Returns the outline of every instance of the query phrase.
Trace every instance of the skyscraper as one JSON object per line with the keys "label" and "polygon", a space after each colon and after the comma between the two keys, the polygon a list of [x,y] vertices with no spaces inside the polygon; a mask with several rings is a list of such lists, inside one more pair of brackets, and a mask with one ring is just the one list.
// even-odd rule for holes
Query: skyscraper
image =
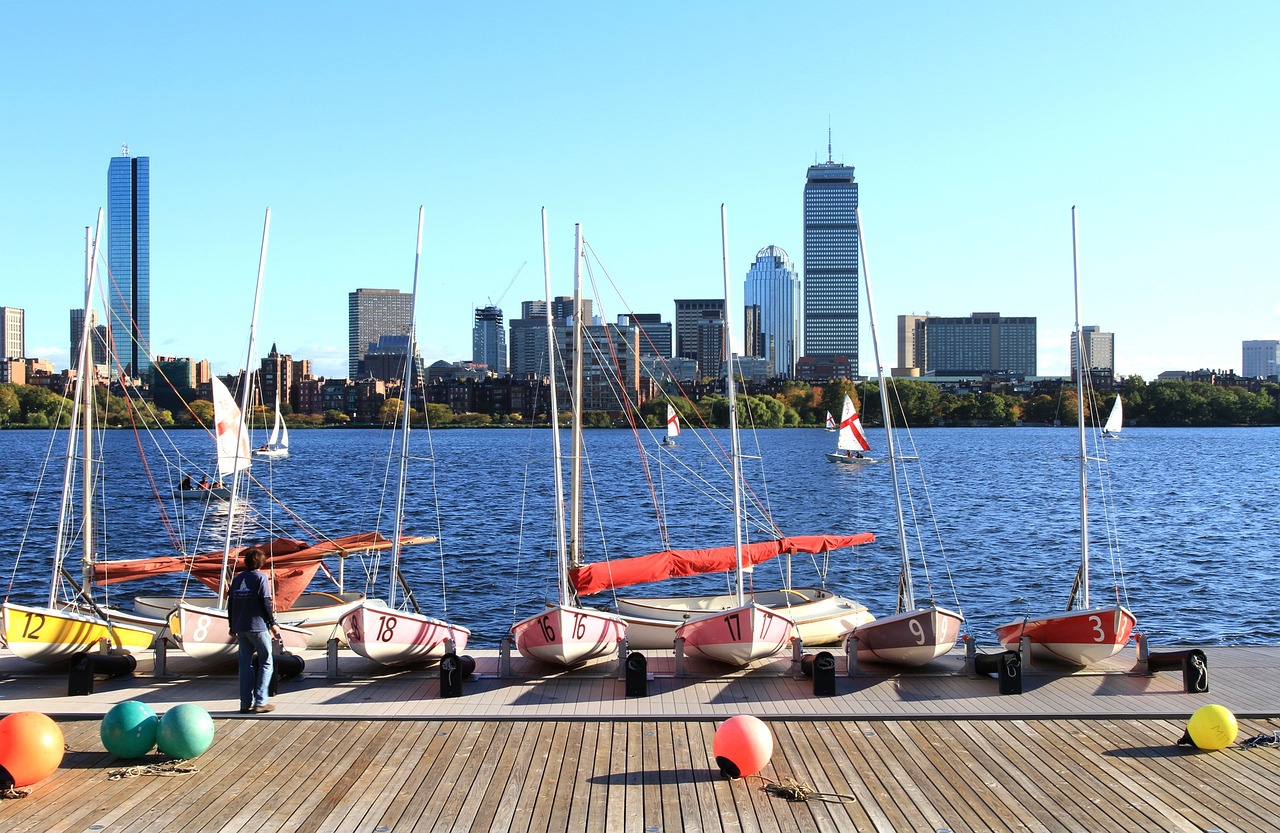
{"label": "skyscraper", "polygon": [[0,307],[0,348],[2,352],[0,358],[7,359],[14,359],[25,358],[25,312],[23,308],[9,307]]}
{"label": "skyscraper", "polygon": [[832,159],[829,141],[827,162],[809,166],[804,192],[803,354],[822,361],[831,361],[838,356],[846,356],[854,370],[858,369],[859,268],[858,239],[855,211],[858,206],[858,186],[854,178],[854,166],[835,163]]}
{"label": "skyscraper", "polygon": [[129,157],[128,148],[123,147],[121,156],[112,158],[109,165],[107,210],[108,230],[108,249],[110,325],[113,348],[118,358],[113,369],[113,377],[125,369],[132,378],[146,379],[150,366],[147,352],[150,346],[149,194],[149,157]]}
{"label": "skyscraper", "polygon": [[801,282],[786,252],[776,245],[760,249],[747,274],[744,292],[744,303],[747,308],[759,307],[759,336],[764,351],[759,354],[771,361],[776,375],[786,378],[794,378],[795,364],[799,356],[801,334],[800,327]]}
{"label": "skyscraper", "polygon": [[1248,340],[1242,341],[1242,375],[1249,378],[1258,377],[1268,378],[1276,376],[1280,370],[1280,340],[1270,339],[1266,340]]}
{"label": "skyscraper", "polygon": [[[100,368],[105,369],[108,364],[106,326],[98,324],[97,310],[90,309],[90,325],[92,352],[92,363]],[[70,309],[70,365],[74,367],[79,357],[82,336],[84,331],[85,310],[81,307]]]}
{"label": "skyscraper", "polygon": [[700,352],[701,339],[705,333],[701,333],[703,320],[725,321],[725,302],[723,298],[718,299],[675,299],[675,357],[699,360],[699,372],[703,375],[716,375],[718,371],[718,364],[722,359],[722,354],[718,349],[714,357],[704,357],[716,366],[709,369]]}
{"label": "skyscraper", "polygon": [[377,343],[380,337],[386,335],[408,336],[412,311],[413,295],[393,289],[379,289],[361,288],[349,293],[349,378],[357,381],[360,377],[360,362],[370,344]]}
{"label": "skyscraper", "polygon": [[503,324],[503,311],[495,305],[475,309],[475,323],[473,329],[473,363],[486,365],[493,372],[500,376],[507,375],[507,357],[506,336]]}
{"label": "skyscraper", "polygon": [[[1084,347],[1084,367],[1089,370],[1096,383],[1109,382],[1114,376],[1114,333],[1102,332],[1097,325],[1082,326],[1082,339]],[[1077,357],[1077,341],[1075,332],[1071,332],[1069,340],[1070,349],[1069,353],[1071,377],[1076,379]]]}
{"label": "skyscraper", "polygon": [[1028,376],[1036,375],[1036,317],[1003,317],[997,312],[974,312],[968,318],[926,316],[917,329],[917,350],[924,360],[923,373],[935,376],[982,376],[989,373]]}

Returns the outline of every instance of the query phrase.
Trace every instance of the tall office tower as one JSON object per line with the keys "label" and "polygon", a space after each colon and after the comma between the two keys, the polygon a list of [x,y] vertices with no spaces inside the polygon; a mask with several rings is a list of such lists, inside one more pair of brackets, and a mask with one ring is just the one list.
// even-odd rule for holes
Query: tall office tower
{"label": "tall office tower", "polygon": [[349,294],[349,379],[356,380],[360,379],[360,363],[370,344],[377,343],[380,337],[386,335],[408,336],[412,313],[413,295],[393,289],[380,289],[360,288]]}
{"label": "tall office tower", "polygon": [[[105,369],[108,363],[107,344],[107,329],[104,325],[98,324],[97,310],[90,310],[90,327],[92,351],[92,361],[94,365]],[[84,331],[84,308],[72,308],[70,312],[70,365],[75,366],[79,356],[82,335]]]}
{"label": "tall office tower", "polygon": [[892,375],[900,377],[918,376],[925,363],[921,350],[923,340],[919,335],[927,316],[911,314],[897,316],[897,344],[898,366],[892,369]]}
{"label": "tall office tower", "polygon": [[503,311],[498,307],[491,305],[475,309],[475,323],[473,329],[473,363],[486,365],[493,372],[500,376],[506,375],[508,371],[506,337],[503,325]]}
{"label": "tall office tower", "polygon": [[974,312],[967,318],[926,317],[916,336],[924,342],[919,348],[925,360],[924,371],[933,376],[981,376],[989,373],[1028,376],[1036,375],[1036,317],[1001,317],[998,312]]}
{"label": "tall office tower", "polygon": [[521,316],[508,322],[508,350],[509,360],[508,369],[511,376],[518,379],[528,379],[544,377],[549,373],[547,354],[547,326],[546,319],[547,303],[543,301],[523,301],[521,305]]}
{"label": "tall office tower", "polygon": [[764,352],[749,354],[764,356],[772,363],[775,374],[784,378],[794,378],[801,342],[800,312],[801,298],[801,281],[786,252],[778,246],[768,246],[758,251],[756,258],[747,274],[744,293],[746,307],[759,306],[759,340]]}
{"label": "tall office tower", "polygon": [[859,350],[859,239],[855,211],[858,206],[858,186],[854,178],[854,166],[834,163],[829,140],[827,162],[808,167],[804,196],[803,354],[821,361],[832,361],[838,356],[845,356],[857,372]]}
{"label": "tall office tower", "polygon": [[16,359],[25,358],[25,312],[23,308],[9,307],[0,307],[0,347],[3,351],[2,359]]}
{"label": "tall office tower", "polygon": [[[725,321],[725,304],[722,299],[675,299],[675,357],[699,360],[699,332],[700,324],[704,319]],[[704,375],[708,375],[704,366],[700,371]]]}
{"label": "tall office tower", "polygon": [[[1096,381],[1110,381],[1114,376],[1114,334],[1101,331],[1097,325],[1082,326],[1082,339],[1084,347],[1084,364]],[[1071,378],[1076,379],[1077,357],[1077,343],[1076,334],[1072,331],[1069,341]]]}
{"label": "tall office tower", "polygon": [[697,352],[698,372],[700,378],[722,379],[724,375],[724,364],[726,353],[726,340],[728,336],[727,322],[717,317],[705,317],[698,320],[698,348]]}
{"label": "tall office tower", "polygon": [[112,347],[119,359],[113,365],[113,377],[123,368],[131,378],[146,379],[150,366],[147,352],[150,346],[149,192],[149,157],[129,157],[127,145],[119,157],[112,158],[109,165],[107,210],[108,228],[108,285]]}
{"label": "tall office tower", "polygon": [[656,313],[628,313],[618,316],[618,325],[623,326],[633,326],[639,330],[639,352],[641,356],[659,356],[668,359],[672,354],[672,330],[670,322],[662,322],[661,315]]}
{"label": "tall office tower", "polygon": [[1280,371],[1280,340],[1248,340],[1242,342],[1242,375],[1249,378],[1258,377],[1275,377]]}

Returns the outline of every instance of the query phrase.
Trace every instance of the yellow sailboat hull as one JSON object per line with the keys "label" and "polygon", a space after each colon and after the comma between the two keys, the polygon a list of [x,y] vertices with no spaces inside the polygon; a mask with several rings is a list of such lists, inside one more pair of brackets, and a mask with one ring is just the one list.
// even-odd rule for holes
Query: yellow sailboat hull
{"label": "yellow sailboat hull", "polygon": [[2,631],[5,644],[14,655],[26,660],[40,663],[53,664],[70,661],[75,654],[98,648],[105,641],[107,648],[144,650],[152,646],[155,636],[152,631],[139,627],[106,621],[95,616],[76,611],[24,605],[7,602],[2,606]]}

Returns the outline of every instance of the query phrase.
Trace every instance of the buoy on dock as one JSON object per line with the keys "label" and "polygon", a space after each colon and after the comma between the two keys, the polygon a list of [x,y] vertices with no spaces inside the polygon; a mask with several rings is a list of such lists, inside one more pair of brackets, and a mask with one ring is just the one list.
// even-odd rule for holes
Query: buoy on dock
{"label": "buoy on dock", "polygon": [[1223,706],[1214,704],[1202,706],[1194,712],[1188,722],[1187,729],[1182,738],[1177,742],[1181,745],[1193,745],[1200,749],[1210,751],[1223,749],[1235,742],[1238,732],[1238,724],[1235,715]]}
{"label": "buoy on dock", "polygon": [[749,776],[759,772],[770,760],[773,750],[773,736],[765,723],[756,717],[748,715],[739,715],[726,720],[716,731],[713,742],[713,754],[723,776],[732,779]]}
{"label": "buoy on dock", "polygon": [[215,728],[213,720],[206,710],[197,704],[185,703],[171,708],[160,718],[157,734],[157,746],[162,753],[178,759],[189,759],[197,757],[210,747],[214,738]]}
{"label": "buoy on dock", "polygon": [[0,788],[24,787],[41,781],[53,774],[62,762],[65,746],[64,736],[57,723],[42,713],[26,711],[11,714],[0,720]]}
{"label": "buoy on dock", "polygon": [[105,749],[118,757],[126,759],[138,758],[150,752],[156,745],[159,718],[150,706],[140,701],[131,700],[116,704],[105,715],[100,726],[100,737]]}

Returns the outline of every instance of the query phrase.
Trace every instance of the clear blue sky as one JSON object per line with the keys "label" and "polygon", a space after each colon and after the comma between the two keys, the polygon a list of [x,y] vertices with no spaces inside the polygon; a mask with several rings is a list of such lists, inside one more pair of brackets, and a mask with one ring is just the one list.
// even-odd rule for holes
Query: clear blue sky
{"label": "clear blue sky", "polygon": [[[210,358],[217,373],[239,368],[244,358],[264,208],[273,210],[258,354],[275,342],[325,375],[346,375],[347,293],[358,287],[410,288],[417,207],[427,205],[419,336],[426,360],[469,358],[473,309],[495,300],[514,318],[520,301],[542,297],[539,208],[549,208],[556,293],[571,291],[572,227],[577,221],[632,310],[673,315],[672,298],[721,295],[719,205],[728,205],[731,269],[741,280],[759,248],[779,244],[801,263],[801,198],[806,166],[825,156],[830,123],[836,160],[856,165],[879,323],[892,366],[894,317],[907,312],[961,317],[977,310],[1038,317],[1041,374],[1066,373],[1071,320],[1070,205],[1080,206],[1084,322],[1116,333],[1117,371],[1152,378],[1164,369],[1240,368],[1241,340],[1280,337],[1280,207],[1280,2],[866,3],[189,3],[0,1],[0,149],[0,304],[27,309],[27,351],[66,364],[69,309],[80,304],[84,228],[105,203],[107,166],[122,144],[151,159],[152,337],[157,354]],[[862,371],[872,370],[869,331],[863,326]],[[625,309],[604,299],[610,318]]]}

